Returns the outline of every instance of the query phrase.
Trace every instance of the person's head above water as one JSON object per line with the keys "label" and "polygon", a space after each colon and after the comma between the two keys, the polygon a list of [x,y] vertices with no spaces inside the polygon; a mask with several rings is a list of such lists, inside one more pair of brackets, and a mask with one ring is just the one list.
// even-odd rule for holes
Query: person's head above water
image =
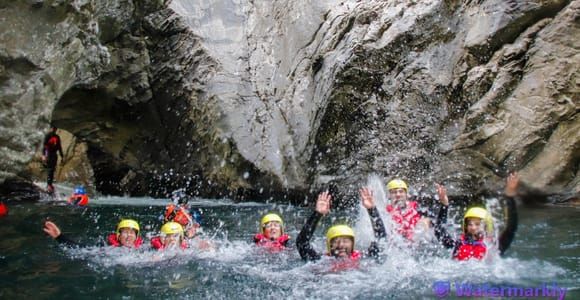
{"label": "person's head above water", "polygon": [[334,225],[328,229],[326,236],[326,244],[329,255],[342,258],[345,257],[350,257],[354,250],[355,238],[354,232],[350,226],[344,225]]}
{"label": "person's head above water", "polygon": [[135,220],[129,219],[123,219],[118,223],[116,233],[118,242],[125,247],[134,247],[137,239],[139,235],[140,229],[139,224]]}
{"label": "person's head above water", "polygon": [[491,233],[493,230],[493,224],[492,219],[490,215],[486,209],[479,207],[475,207],[468,209],[464,216],[463,220],[462,227],[464,234],[480,239],[484,237],[487,233]]}
{"label": "person's head above water", "polygon": [[408,199],[408,187],[405,181],[399,179],[395,179],[390,181],[387,185],[387,189],[389,194],[389,198],[393,201],[394,206],[405,206]]}
{"label": "person's head above water", "polygon": [[179,246],[183,240],[184,236],[184,230],[181,224],[174,222],[166,222],[161,228],[161,241],[165,248],[169,248]]}
{"label": "person's head above water", "polygon": [[261,233],[267,238],[272,239],[276,239],[283,235],[284,231],[283,222],[282,218],[277,214],[271,213],[263,216],[260,223]]}
{"label": "person's head above water", "polygon": [[75,187],[73,193],[76,194],[83,195],[87,194],[85,187],[81,185],[79,185]]}

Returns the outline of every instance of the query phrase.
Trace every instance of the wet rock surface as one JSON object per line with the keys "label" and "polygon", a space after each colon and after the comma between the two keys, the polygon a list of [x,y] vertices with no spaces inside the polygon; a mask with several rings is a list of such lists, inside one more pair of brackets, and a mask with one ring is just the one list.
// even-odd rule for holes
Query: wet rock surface
{"label": "wet rock surface", "polygon": [[348,200],[371,173],[407,179],[417,190],[431,191],[433,182],[444,182],[455,197],[467,197],[501,186],[506,172],[519,169],[523,181],[538,191],[554,190],[577,195],[580,191],[578,176],[580,162],[579,95],[580,1],[322,1],[186,1],[54,1],[0,3],[0,24],[5,29],[0,35],[0,94],[2,121],[0,125],[2,180],[19,175],[33,157],[49,121],[71,132],[87,149],[96,189],[102,193],[165,196],[173,189],[184,186],[196,195],[255,199],[272,197],[300,202],[309,194],[329,186]]}

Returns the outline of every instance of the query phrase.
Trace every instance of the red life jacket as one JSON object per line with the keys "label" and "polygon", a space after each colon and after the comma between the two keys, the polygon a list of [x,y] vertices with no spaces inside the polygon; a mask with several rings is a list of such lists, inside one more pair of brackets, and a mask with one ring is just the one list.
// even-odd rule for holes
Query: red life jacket
{"label": "red life jacket", "polygon": [[52,135],[48,140],[45,146],[47,151],[54,152],[56,152],[58,149],[58,145],[60,141],[59,137],[56,135]]}
{"label": "red life jacket", "polygon": [[343,259],[339,258],[332,261],[332,265],[330,269],[331,272],[337,272],[354,269],[358,269],[359,267],[360,260],[361,256],[360,252],[355,250],[351,254],[349,258]]}
{"label": "red life jacket", "polygon": [[[151,239],[151,246],[155,249],[159,251],[164,249],[165,247],[166,246],[162,244],[161,240],[162,239],[158,236]],[[180,244],[180,248],[183,249],[187,249],[188,247],[188,245],[186,241],[185,240]]]}
{"label": "red life jacket", "polygon": [[85,194],[74,194],[68,199],[68,203],[70,204],[82,206],[86,206],[88,204],[89,200],[87,195]]}
{"label": "red life jacket", "polygon": [[5,204],[0,202],[0,217],[3,217],[7,215],[8,213],[8,208]]}
{"label": "red life jacket", "polygon": [[165,221],[167,222],[171,221],[176,222],[180,224],[185,227],[191,223],[193,223],[193,220],[191,216],[188,211],[184,208],[180,206],[178,206],[174,204],[169,204],[166,208],[165,215],[164,213]]}
{"label": "red life jacket", "polygon": [[273,240],[268,238],[262,234],[260,233],[259,233],[254,236],[254,240],[256,244],[257,245],[265,248],[269,250],[277,252],[282,250],[286,248],[286,244],[290,239],[290,237],[286,234],[281,235],[279,238]]}
{"label": "red life jacket", "polygon": [[[118,234],[113,233],[108,236],[107,241],[110,246],[116,247],[120,247],[122,246],[119,241],[117,235]],[[134,248],[138,248],[142,245],[143,241],[141,237],[137,237],[134,243]]]}
{"label": "red life jacket", "polygon": [[453,258],[459,260],[467,260],[473,258],[481,260],[485,256],[486,252],[486,246],[483,239],[473,240],[467,240],[463,234],[461,236],[461,244],[454,253]]}
{"label": "red life jacket", "polygon": [[402,235],[408,239],[412,239],[413,235],[413,231],[416,225],[421,218],[421,216],[417,210],[419,204],[415,201],[408,201],[405,213],[402,212],[400,208],[391,205],[387,205],[386,210],[391,216],[394,222],[399,225],[398,232]]}

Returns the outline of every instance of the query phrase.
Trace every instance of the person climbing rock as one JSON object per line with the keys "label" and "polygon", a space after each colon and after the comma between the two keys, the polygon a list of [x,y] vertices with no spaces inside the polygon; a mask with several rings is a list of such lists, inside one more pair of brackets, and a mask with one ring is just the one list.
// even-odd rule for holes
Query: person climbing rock
{"label": "person climbing rock", "polygon": [[[435,226],[435,235],[442,245],[449,249],[453,249],[452,255],[455,260],[483,259],[488,251],[489,247],[494,244],[493,235],[493,221],[491,215],[485,208],[479,207],[473,207],[468,209],[463,217],[462,228],[462,233],[458,239],[453,239],[446,230],[444,226],[447,222],[447,216],[449,203],[447,197],[440,197],[441,206]],[[499,236],[497,245],[500,255],[503,255],[510,245],[514,238],[517,227],[517,213],[516,204],[514,199],[519,181],[518,173],[513,173],[508,176],[505,192],[507,203],[507,217],[506,226]],[[446,195],[445,186],[438,186],[439,193]]]}
{"label": "person climbing rock", "polygon": [[51,126],[50,132],[46,134],[43,144],[43,151],[42,160],[46,167],[48,172],[47,177],[47,193],[54,193],[54,185],[53,187],[54,175],[58,160],[58,154],[60,154],[61,160],[61,164],[65,163],[64,162],[64,157],[61,144],[61,139],[57,132],[57,126]]}

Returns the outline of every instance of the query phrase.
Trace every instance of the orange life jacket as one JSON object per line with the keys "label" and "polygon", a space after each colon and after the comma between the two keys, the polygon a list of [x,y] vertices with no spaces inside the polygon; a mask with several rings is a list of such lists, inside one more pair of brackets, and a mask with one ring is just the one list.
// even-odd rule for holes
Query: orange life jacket
{"label": "orange life jacket", "polygon": [[68,199],[68,203],[71,204],[75,205],[84,206],[88,205],[89,200],[87,195],[85,194],[74,194]]}
{"label": "orange life jacket", "polygon": [[184,208],[180,206],[173,204],[169,204],[166,208],[166,210],[164,216],[165,222],[173,221],[178,223],[185,227],[193,223],[193,220],[191,216],[188,211]]}
{"label": "orange life jacket", "polygon": [[387,205],[386,210],[391,216],[394,222],[399,225],[397,231],[402,235],[408,239],[412,239],[413,235],[413,231],[416,225],[421,218],[421,216],[417,210],[419,204],[415,201],[408,202],[406,211],[403,213],[401,209],[397,207],[391,205]]}

